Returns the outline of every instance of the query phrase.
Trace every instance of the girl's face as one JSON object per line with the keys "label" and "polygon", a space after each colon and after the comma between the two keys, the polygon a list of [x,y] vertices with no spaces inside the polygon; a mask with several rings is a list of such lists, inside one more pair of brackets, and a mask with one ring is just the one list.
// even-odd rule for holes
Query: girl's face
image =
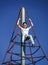
{"label": "girl's face", "polygon": [[25,22],[23,25],[23,28],[27,28],[27,24]]}

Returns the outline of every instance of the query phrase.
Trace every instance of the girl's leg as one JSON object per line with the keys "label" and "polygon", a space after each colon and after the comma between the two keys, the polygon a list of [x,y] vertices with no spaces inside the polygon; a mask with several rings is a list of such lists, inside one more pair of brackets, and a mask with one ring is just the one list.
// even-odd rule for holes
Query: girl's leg
{"label": "girl's leg", "polygon": [[22,43],[24,43],[25,37],[23,34],[22,39]]}
{"label": "girl's leg", "polygon": [[32,43],[33,45],[34,43],[34,41],[32,36],[31,35],[27,35],[29,36]]}
{"label": "girl's leg", "polygon": [[22,39],[22,45],[23,43],[22,50],[23,54],[25,54],[25,36],[23,34]]}

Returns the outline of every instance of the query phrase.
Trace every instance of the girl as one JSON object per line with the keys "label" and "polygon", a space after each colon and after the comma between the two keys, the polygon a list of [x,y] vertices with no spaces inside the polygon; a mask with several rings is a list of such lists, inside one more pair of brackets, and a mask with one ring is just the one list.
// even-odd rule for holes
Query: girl
{"label": "girl", "polygon": [[17,22],[18,27],[21,29],[22,35],[22,43],[24,43],[25,39],[30,39],[33,45],[34,43],[34,41],[32,36],[28,34],[30,29],[31,29],[32,26],[33,28],[33,24],[30,18],[29,17],[30,24],[31,22],[30,27],[28,27],[26,22],[23,23],[21,27],[20,24],[20,22],[21,18],[19,18]]}

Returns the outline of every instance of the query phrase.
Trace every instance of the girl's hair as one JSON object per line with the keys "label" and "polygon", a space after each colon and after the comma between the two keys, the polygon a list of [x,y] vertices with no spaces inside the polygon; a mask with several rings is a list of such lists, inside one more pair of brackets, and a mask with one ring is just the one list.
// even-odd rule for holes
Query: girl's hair
{"label": "girl's hair", "polygon": [[23,25],[26,23],[26,24],[28,23],[24,22]]}

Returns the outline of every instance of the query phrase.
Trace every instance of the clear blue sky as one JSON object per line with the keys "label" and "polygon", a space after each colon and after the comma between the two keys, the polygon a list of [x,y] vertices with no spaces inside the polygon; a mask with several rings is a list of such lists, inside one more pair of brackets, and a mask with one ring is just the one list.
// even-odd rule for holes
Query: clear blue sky
{"label": "clear blue sky", "polygon": [[[35,30],[36,31],[36,35],[37,35],[39,40],[41,43],[42,47],[44,50],[47,56],[48,54],[48,0],[0,0],[0,64],[1,64],[3,57],[8,46],[9,41],[14,27],[15,23],[17,19],[20,8],[24,6],[27,10],[29,15],[33,21]],[[43,64],[44,65],[48,65],[48,63],[46,60],[42,62],[41,65]]]}

